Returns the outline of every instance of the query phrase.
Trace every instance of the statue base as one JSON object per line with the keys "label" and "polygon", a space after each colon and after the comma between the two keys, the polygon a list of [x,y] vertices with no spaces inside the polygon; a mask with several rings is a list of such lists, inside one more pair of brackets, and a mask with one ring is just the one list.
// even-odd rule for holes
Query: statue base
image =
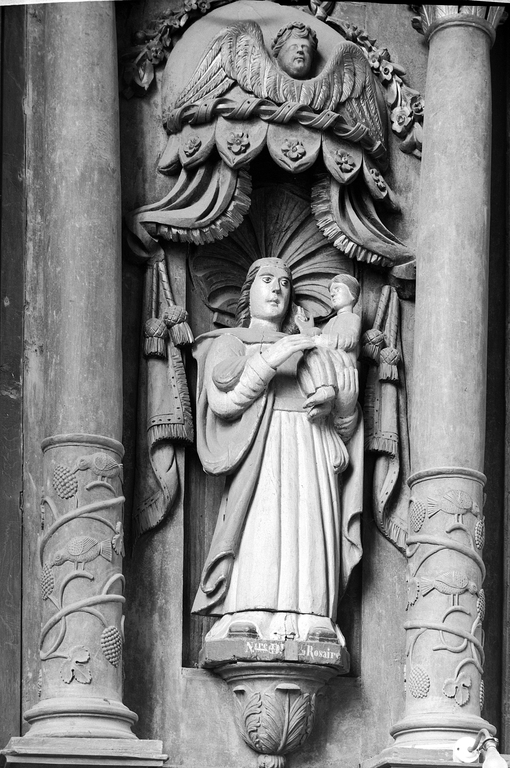
{"label": "statue base", "polygon": [[350,666],[350,658],[347,649],[339,643],[332,641],[325,641],[267,640],[255,637],[251,638],[247,637],[229,638],[205,641],[199,656],[199,665],[204,668],[213,668],[223,665],[238,662],[293,662],[330,667],[334,668],[338,674],[345,674],[349,672]]}
{"label": "statue base", "polygon": [[163,767],[169,756],[162,753],[162,742],[157,740],[82,738],[36,737],[28,735],[11,738],[7,746],[1,753],[5,756],[6,765],[29,766],[44,766],[55,768],[65,765],[94,767],[107,766],[115,768],[148,767],[158,768]]}

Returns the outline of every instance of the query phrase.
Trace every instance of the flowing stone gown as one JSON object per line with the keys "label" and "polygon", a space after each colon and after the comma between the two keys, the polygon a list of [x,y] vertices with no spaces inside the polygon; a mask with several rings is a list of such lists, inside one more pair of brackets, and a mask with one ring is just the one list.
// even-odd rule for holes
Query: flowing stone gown
{"label": "flowing stone gown", "polygon": [[362,427],[357,411],[347,418],[310,423],[303,408],[305,398],[298,385],[296,368],[302,353],[295,354],[276,370],[266,363],[261,353],[284,334],[240,327],[206,334],[198,340],[195,352],[199,367],[197,420],[199,454],[206,472],[228,475],[214,535],[193,611],[213,615],[249,611],[290,612],[335,618],[338,597],[361,554],[359,527],[362,491]]}

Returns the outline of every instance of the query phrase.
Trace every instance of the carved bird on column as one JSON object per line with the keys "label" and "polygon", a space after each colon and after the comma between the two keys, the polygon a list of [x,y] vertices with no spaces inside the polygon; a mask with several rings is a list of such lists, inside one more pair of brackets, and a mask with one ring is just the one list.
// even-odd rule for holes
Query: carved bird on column
{"label": "carved bird on column", "polygon": [[440,511],[456,517],[456,522],[460,523],[464,515],[470,513],[477,517],[480,515],[480,509],[477,503],[465,492],[461,490],[450,490],[438,501],[429,497],[427,501],[428,509],[428,517],[431,518]]}
{"label": "carved bird on column", "polygon": [[443,573],[436,577],[422,577],[420,585],[422,595],[425,596],[434,589],[443,594],[451,596],[452,600],[452,605],[458,605],[460,595],[467,591],[472,595],[477,594],[478,590],[476,583],[464,574],[457,571],[453,571]]}
{"label": "carved bird on column", "polygon": [[65,550],[61,550],[56,553],[50,566],[60,566],[67,562],[73,562],[76,570],[80,565],[84,568],[85,563],[91,562],[100,556],[110,562],[112,561],[112,543],[111,539],[107,539],[99,541],[89,536],[79,536],[71,539],[67,544]]}
{"label": "carved bird on column", "polygon": [[90,470],[99,477],[102,482],[107,481],[119,476],[122,480],[123,465],[119,463],[106,453],[98,452],[80,458],[76,463],[73,472]]}

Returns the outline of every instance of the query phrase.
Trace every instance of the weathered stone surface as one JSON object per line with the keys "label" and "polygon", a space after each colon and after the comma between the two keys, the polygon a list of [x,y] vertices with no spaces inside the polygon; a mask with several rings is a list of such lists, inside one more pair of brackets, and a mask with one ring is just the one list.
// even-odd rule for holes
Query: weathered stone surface
{"label": "weathered stone surface", "polygon": [[146,741],[115,739],[83,738],[12,738],[4,752],[8,765],[28,766],[39,765],[54,768],[63,765],[86,766],[93,768],[101,766],[124,767],[128,768],[153,766],[157,768],[164,765],[168,757],[162,753],[162,743],[158,741]]}
{"label": "weathered stone surface", "polygon": [[349,655],[346,649],[339,644],[313,641],[301,642],[289,640],[272,642],[254,639],[236,640],[231,638],[222,640],[206,640],[200,656],[200,666],[204,668],[215,668],[228,662],[243,661],[262,661],[266,662],[289,661],[311,664],[315,663],[336,668],[341,673],[347,673],[349,669]]}

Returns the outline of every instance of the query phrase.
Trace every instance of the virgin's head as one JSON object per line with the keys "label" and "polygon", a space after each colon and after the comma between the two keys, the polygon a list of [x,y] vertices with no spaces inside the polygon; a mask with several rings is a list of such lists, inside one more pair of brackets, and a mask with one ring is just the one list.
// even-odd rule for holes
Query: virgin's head
{"label": "virgin's head", "polygon": [[236,325],[247,327],[252,320],[262,320],[272,322],[281,330],[288,333],[294,331],[293,312],[293,290],[291,274],[289,269],[280,258],[264,258],[253,262],[249,270],[239,298],[236,315]]}

